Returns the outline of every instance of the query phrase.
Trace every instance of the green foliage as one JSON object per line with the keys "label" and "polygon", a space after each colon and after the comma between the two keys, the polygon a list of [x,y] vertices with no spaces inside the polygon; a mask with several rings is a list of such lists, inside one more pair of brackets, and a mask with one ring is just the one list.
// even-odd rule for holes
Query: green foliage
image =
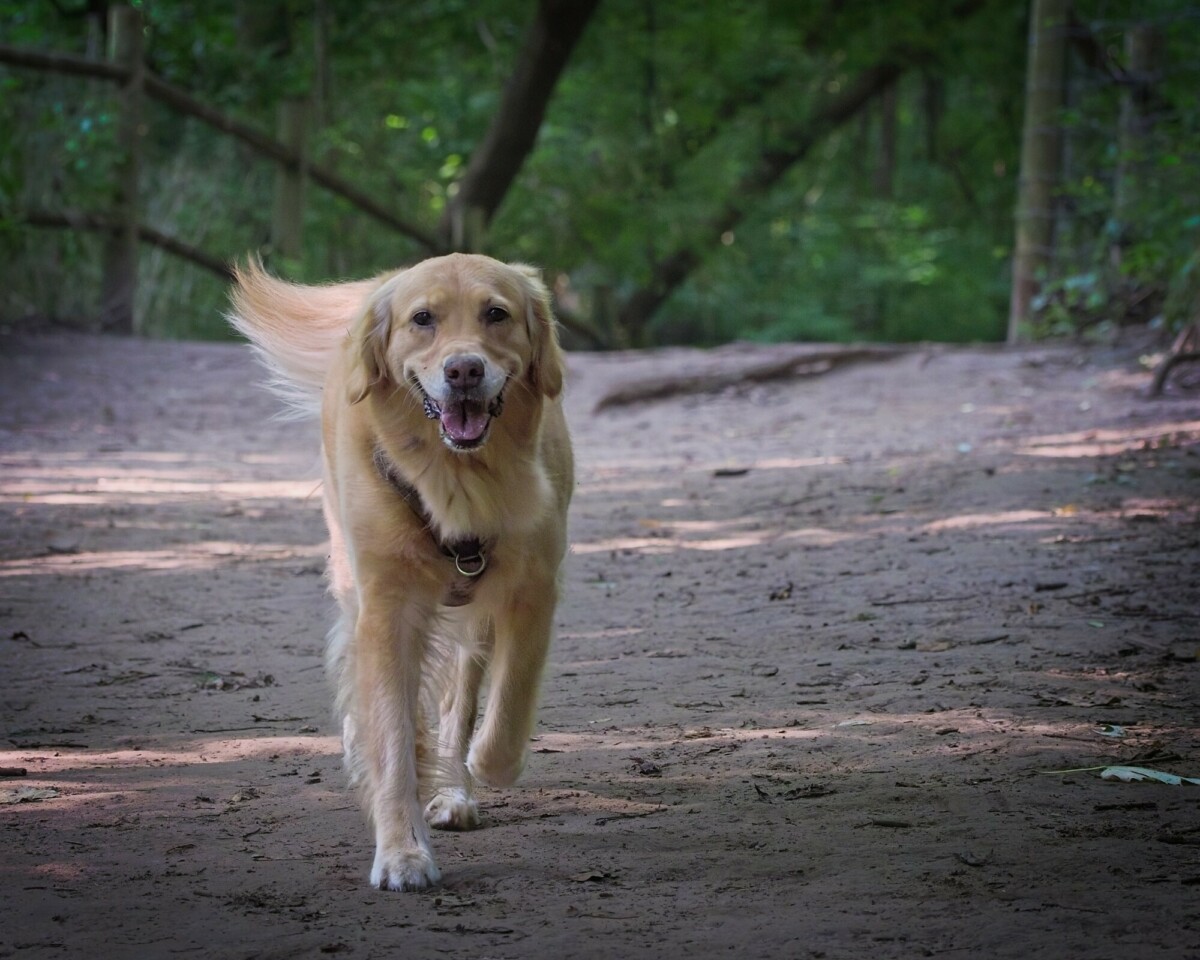
{"label": "green foliage", "polygon": [[1084,75],[1074,87],[1075,101],[1064,119],[1067,142],[1067,161],[1061,194],[1057,276],[1049,277],[1036,307],[1035,330],[1044,333],[1059,333],[1124,322],[1153,320],[1164,312],[1173,324],[1197,318],[1175,305],[1187,302],[1188,268],[1200,247],[1200,183],[1194,173],[1200,154],[1200,113],[1196,109],[1195,92],[1200,86],[1200,37],[1195,28],[1200,8],[1177,0],[1127,0],[1121,3],[1082,3],[1078,13],[1094,25],[1097,42],[1129,70],[1123,48],[1125,32],[1138,25],[1150,25],[1159,33],[1162,45],[1153,67],[1153,99],[1145,108],[1149,128],[1132,144],[1122,145],[1118,135],[1123,100],[1131,88],[1106,81],[1096,73]]}
{"label": "green foliage", "polygon": [[[626,332],[633,343],[816,339],[987,340],[1003,336],[1024,76],[1026,2],[995,0],[960,22],[929,0],[874,5],[748,0],[604,0],[561,80],[533,152],[490,227],[485,248],[497,256],[535,262],[568,279],[584,308],[599,283],[624,298],[649,280],[653,263],[679,249],[695,250],[701,264],[643,329]],[[283,97],[318,96],[309,154],[396,212],[433,232],[495,110],[533,9],[529,0],[356,0],[175,1],[143,4],[148,68],[221,111],[270,132]],[[1197,246],[1195,159],[1200,135],[1195,8],[1181,0],[1152,0],[1148,14],[1131,0],[1078,5],[1103,45],[1119,50],[1121,29],[1143,15],[1155,17],[1169,37],[1161,94],[1172,107],[1147,148],[1142,181],[1129,211],[1119,270],[1110,261],[1119,88],[1092,78],[1071,104],[1072,166],[1064,186],[1063,278],[1048,278],[1041,325],[1044,330],[1072,329],[1150,287],[1164,294]],[[110,203],[116,154],[112,90],[106,83],[0,66],[0,137],[15,148],[0,154],[0,317],[48,316],[77,323],[94,312],[99,284],[101,237],[19,225],[22,210],[102,210]],[[270,163],[208,127],[149,103],[141,203],[146,222],[226,261],[262,250],[275,269],[305,282],[370,274],[419,257],[417,247],[311,183],[306,192],[304,251],[294,262],[272,257],[268,242],[275,173]],[[914,63],[897,86],[894,163],[883,171],[882,108],[878,102],[828,135],[767,194],[744,198],[747,214],[729,231],[712,230],[740,180],[803,123],[818,98],[841,87],[900,43]],[[160,336],[224,337],[224,283],[199,268],[144,245],[138,307],[143,331]],[[102,57],[104,32],[77,1],[57,4],[0,2],[0,33],[13,45]],[[320,42],[332,53],[324,74],[315,54]]]}

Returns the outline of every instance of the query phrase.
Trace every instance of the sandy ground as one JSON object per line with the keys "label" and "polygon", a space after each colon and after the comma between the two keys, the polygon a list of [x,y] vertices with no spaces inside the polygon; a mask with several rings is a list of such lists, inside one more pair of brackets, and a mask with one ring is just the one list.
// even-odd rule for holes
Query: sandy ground
{"label": "sandy ground", "polygon": [[508,958],[827,957],[1200,958],[1200,787],[1103,781],[1099,766],[1130,762],[1199,777],[1200,392],[1184,388],[1148,402],[1136,349],[1059,347],[922,351],[812,377],[594,410],[604,393],[630,378],[686,373],[702,360],[691,352],[573,358],[568,407],[581,463],[566,590],[534,754],[518,788],[483,792],[483,829],[434,837],[446,882],[427,894],[382,893],[369,888],[370,836],[344,784],[320,659],[330,611],[321,576],[324,552],[312,427],[276,422],[244,348],[61,336],[0,340],[0,766],[28,771],[0,779],[0,957],[394,957]]}

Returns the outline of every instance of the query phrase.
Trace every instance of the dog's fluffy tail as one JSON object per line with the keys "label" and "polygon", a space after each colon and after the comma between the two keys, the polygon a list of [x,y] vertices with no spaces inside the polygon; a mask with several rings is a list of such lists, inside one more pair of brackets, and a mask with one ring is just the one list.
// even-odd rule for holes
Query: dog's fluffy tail
{"label": "dog's fluffy tail", "polygon": [[319,286],[304,286],[283,281],[268,274],[256,258],[244,266],[234,266],[235,284],[231,294],[233,309],[228,318],[231,324],[249,340],[259,358],[272,374],[269,385],[288,405],[291,414],[300,417],[319,413],[321,392],[334,355],[379,279],[374,279]]}

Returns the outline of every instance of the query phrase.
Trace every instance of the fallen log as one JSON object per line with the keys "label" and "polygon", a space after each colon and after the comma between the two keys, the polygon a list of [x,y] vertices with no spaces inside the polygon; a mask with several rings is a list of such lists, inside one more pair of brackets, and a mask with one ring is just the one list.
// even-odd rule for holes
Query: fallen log
{"label": "fallen log", "polygon": [[871,345],[790,345],[770,348],[736,343],[728,347],[696,353],[698,363],[684,373],[654,372],[653,363],[647,364],[649,370],[628,376],[607,388],[592,408],[597,412],[612,407],[676,396],[713,392],[738,385],[821,374],[841,365],[866,360],[885,360],[909,353],[911,348],[887,344]]}

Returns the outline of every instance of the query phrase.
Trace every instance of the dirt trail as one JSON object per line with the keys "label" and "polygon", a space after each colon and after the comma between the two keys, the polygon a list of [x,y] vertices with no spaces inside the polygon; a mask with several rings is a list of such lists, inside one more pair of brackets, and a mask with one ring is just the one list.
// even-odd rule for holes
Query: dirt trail
{"label": "dirt trail", "polygon": [[1200,777],[1196,698],[1200,673],[1200,393],[1183,390],[1154,403],[1139,396],[1148,379],[1128,349],[938,350],[720,393],[592,410],[623,378],[685,374],[697,361],[691,352],[573,358],[569,410],[581,464],[567,585],[533,759],[517,789],[483,792],[484,829],[434,837],[446,883],[429,894],[382,894],[366,886],[370,838],[341,773],[320,658],[330,612],[321,577],[324,550],[313,428],[269,420],[275,407],[242,347],[63,337],[0,340],[0,648],[3,652],[0,766],[25,768],[28,776],[0,778],[0,957],[426,957],[499,958],[827,957],[1200,958],[1200,788],[1101,781],[1096,772],[1044,773],[1128,761]]}

